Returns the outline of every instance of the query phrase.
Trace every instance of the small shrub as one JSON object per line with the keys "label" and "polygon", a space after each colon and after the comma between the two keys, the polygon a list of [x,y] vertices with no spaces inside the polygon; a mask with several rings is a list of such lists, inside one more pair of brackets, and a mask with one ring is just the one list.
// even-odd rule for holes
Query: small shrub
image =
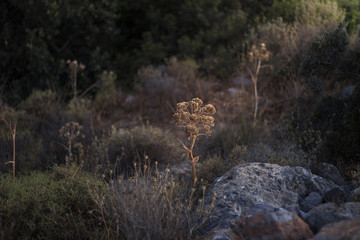
{"label": "small shrub", "polygon": [[301,117],[296,117],[288,121],[286,134],[288,139],[298,145],[306,152],[310,154],[315,154],[319,161],[329,162],[338,166],[342,173],[350,177],[354,174],[350,173],[355,170],[360,161],[359,131],[360,121],[360,112],[358,103],[360,100],[360,88],[358,85],[352,94],[349,98],[344,98],[337,96],[329,96],[322,99],[307,115]]}
{"label": "small shrub", "polygon": [[100,87],[95,96],[94,102],[93,103],[96,110],[98,112],[107,116],[110,116],[111,114],[115,109],[117,105],[117,92],[115,84],[116,76],[115,72],[109,71],[104,71],[100,76]]}
{"label": "small shrub", "polygon": [[161,165],[166,165],[169,163],[175,162],[183,159],[184,157],[179,144],[169,132],[164,132],[162,129],[150,126],[145,126],[141,127],[137,127],[129,129],[118,129],[112,128],[110,135],[106,137],[108,139],[103,139],[100,146],[98,146],[98,151],[103,154],[104,158],[100,162],[105,165],[109,162],[110,164],[114,166],[114,170],[117,175],[121,173],[131,174],[134,169],[134,163],[140,163],[140,165],[144,165],[144,155],[148,156],[148,161],[152,163],[158,162]]}
{"label": "small shrub", "polygon": [[331,32],[326,32],[318,37],[312,45],[305,57],[302,68],[302,74],[308,78],[314,76],[323,77],[327,77],[332,75],[341,73],[341,61],[343,61],[346,50],[346,48],[349,43],[349,39],[347,34],[343,26],[339,26],[335,31]]}
{"label": "small shrub", "polygon": [[288,143],[283,143],[277,146],[272,146],[269,144],[257,143],[246,148],[240,147],[235,147],[232,152],[233,158],[237,158],[236,161],[241,162],[263,162],[277,164],[285,166],[305,166],[311,161],[311,157],[294,144]]}
{"label": "small shrub", "polygon": [[58,113],[60,110],[60,105],[58,102],[57,95],[51,90],[33,90],[32,94],[24,101],[20,104],[21,109],[23,109],[28,113],[41,119],[46,120]]}
{"label": "small shrub", "polygon": [[10,176],[6,174],[1,176],[0,187],[0,220],[1,224],[0,235],[6,236],[7,239],[105,239],[109,233],[107,228],[97,206],[90,196],[88,189],[95,189],[103,193],[107,193],[104,184],[100,181],[93,178],[74,167],[69,168],[61,167],[55,167],[52,171],[47,173],[35,172],[29,175],[19,176],[14,183],[11,180]]}
{"label": "small shrub", "polygon": [[233,148],[237,145],[249,145],[256,137],[256,129],[252,128],[248,123],[244,122],[243,124],[239,125],[228,126],[221,128],[215,129],[214,133],[210,137],[206,139],[200,144],[199,148],[199,152],[205,157],[210,157],[218,155],[224,157],[226,160],[229,156]]}
{"label": "small shrub", "polygon": [[325,27],[325,29],[330,29],[335,27],[344,20],[345,15],[345,11],[339,8],[336,1],[330,0],[301,0],[301,4],[296,8],[295,13],[295,18],[297,22],[304,25],[313,26],[320,26],[321,28]]}
{"label": "small shrub", "polygon": [[212,201],[209,206],[205,206],[204,198],[206,188],[202,187],[202,196],[197,202],[193,202],[193,197],[195,192],[195,188],[188,189],[183,187],[170,176],[170,170],[166,168],[164,172],[159,172],[156,167],[152,169],[146,164],[145,168],[137,167],[133,177],[129,179],[119,178],[117,182],[112,181],[109,186],[115,193],[104,199],[102,193],[98,191],[92,191],[92,195],[99,207],[108,219],[117,226],[117,231],[124,233],[126,239],[193,239],[197,230],[207,219],[211,210],[214,206]]}
{"label": "small shrub", "polygon": [[207,186],[212,184],[216,178],[220,177],[223,175],[233,167],[239,162],[234,161],[230,161],[219,155],[215,155],[215,156],[210,157],[201,162],[201,163],[200,167],[199,165],[198,178],[204,181],[202,182]]}
{"label": "small shrub", "polygon": [[67,108],[67,112],[66,112],[68,116],[71,120],[76,121],[82,124],[85,122],[89,122],[92,118],[93,117],[93,113],[90,100],[83,98],[73,98],[68,104]]}

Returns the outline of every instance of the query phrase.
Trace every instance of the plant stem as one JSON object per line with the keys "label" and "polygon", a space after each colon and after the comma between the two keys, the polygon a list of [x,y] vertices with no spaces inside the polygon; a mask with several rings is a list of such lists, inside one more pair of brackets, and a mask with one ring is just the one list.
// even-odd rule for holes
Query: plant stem
{"label": "plant stem", "polygon": [[12,133],[13,143],[13,164],[12,162],[13,166],[13,181],[15,181],[15,168],[16,164],[15,159],[15,152],[16,154],[15,147],[16,131],[16,126],[15,124],[15,128],[14,128]]}
{"label": "plant stem", "polygon": [[194,160],[193,151],[194,146],[196,141],[197,136],[195,135],[194,134],[190,148],[190,151],[189,152],[192,164],[192,176],[194,186],[197,180],[196,173],[196,161]]}

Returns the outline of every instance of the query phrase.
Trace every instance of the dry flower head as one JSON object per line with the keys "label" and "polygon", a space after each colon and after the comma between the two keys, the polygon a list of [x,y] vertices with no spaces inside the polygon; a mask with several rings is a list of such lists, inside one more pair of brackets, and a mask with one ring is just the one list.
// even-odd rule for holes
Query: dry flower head
{"label": "dry flower head", "polygon": [[269,59],[270,53],[267,49],[265,43],[261,43],[259,47],[255,46],[257,45],[252,45],[251,50],[249,53],[249,61],[252,62],[256,62],[259,60],[263,60],[267,61]]}
{"label": "dry flower head", "polygon": [[173,116],[173,119],[177,126],[178,125],[184,127],[189,140],[193,139],[194,136],[205,135],[210,136],[212,132],[210,128],[214,126],[214,119],[211,115],[215,113],[216,111],[215,107],[211,104],[208,104],[202,107],[203,102],[200,98],[195,98],[188,102],[181,102],[177,104],[176,111]]}

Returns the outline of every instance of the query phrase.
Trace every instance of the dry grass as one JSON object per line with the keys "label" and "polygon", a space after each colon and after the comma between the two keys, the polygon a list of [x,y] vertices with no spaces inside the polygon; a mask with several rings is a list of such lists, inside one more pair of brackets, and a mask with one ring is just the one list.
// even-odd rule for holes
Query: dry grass
{"label": "dry grass", "polygon": [[[197,201],[200,203],[194,206],[194,187],[190,190],[179,183],[176,183],[170,174],[169,168],[163,172],[159,172],[157,168],[152,169],[146,165],[136,167],[136,171],[133,177],[129,179],[124,179],[120,177],[117,181],[110,181],[109,186],[113,193],[108,196],[101,195],[101,192],[92,191],[91,194],[101,210],[105,220],[114,223],[117,229],[113,229],[113,231],[124,234],[127,240],[136,239],[191,239],[195,234],[197,229],[204,223],[214,205],[205,208],[204,203],[204,197]],[[203,197],[205,193],[205,188],[203,188]]]}

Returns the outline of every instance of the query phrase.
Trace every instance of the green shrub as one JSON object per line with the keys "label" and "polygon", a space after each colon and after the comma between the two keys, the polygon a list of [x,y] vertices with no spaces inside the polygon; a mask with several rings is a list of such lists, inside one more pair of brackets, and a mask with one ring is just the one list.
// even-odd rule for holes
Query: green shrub
{"label": "green shrub", "polygon": [[91,102],[89,99],[83,98],[76,98],[71,100],[68,104],[67,109],[67,116],[72,120],[78,122],[82,124],[86,122],[90,122],[93,116],[93,110],[91,106]]}
{"label": "green shrub", "polygon": [[199,147],[198,151],[206,158],[206,156],[213,156],[218,155],[223,157],[228,158],[231,151],[236,145],[247,145],[254,141],[256,136],[256,129],[252,128],[248,123],[245,122],[239,126],[227,126],[219,129],[215,129],[212,135],[206,139],[202,139],[199,143]]}
{"label": "green shrub", "polygon": [[269,18],[272,19],[277,19],[280,17],[285,21],[283,22],[291,23],[295,21],[295,13],[296,9],[300,4],[301,2],[297,0],[274,0],[273,4],[269,11]]}
{"label": "green shrub", "polygon": [[336,0],[338,4],[338,6],[346,11],[345,20],[347,24],[347,26],[346,27],[349,32],[349,33],[353,33],[359,27],[360,23],[360,2],[357,0]]}
{"label": "green shrub", "polygon": [[34,89],[31,95],[25,100],[20,104],[21,109],[23,109],[28,113],[39,118],[46,120],[51,117],[58,113],[60,110],[60,105],[58,101],[57,96],[52,90],[40,90]]}
{"label": "green shrub", "polygon": [[240,147],[235,147],[232,152],[232,156],[239,162],[263,162],[277,164],[285,166],[305,166],[311,162],[311,156],[305,152],[295,145],[287,142],[283,142],[274,146],[273,144],[259,143],[254,144],[246,148]]}
{"label": "green shrub", "polygon": [[232,161],[232,159],[226,159],[220,155],[216,155],[211,157],[200,162],[202,163],[199,167],[198,174],[198,179],[203,180],[203,182],[207,187],[207,185],[211,185],[214,181],[215,179],[222,176],[233,167],[237,165],[241,161]]}
{"label": "green shrub", "polygon": [[0,235],[5,236],[8,240],[15,239],[105,239],[109,236],[110,232],[101,215],[97,206],[89,193],[89,189],[100,191],[104,194],[106,193],[105,185],[101,181],[82,172],[76,167],[67,168],[63,167],[54,167],[52,171],[44,173],[38,172],[33,172],[32,174],[19,176],[14,183],[8,174],[2,175],[0,183],[0,220],[1,224]]}
{"label": "green shrub", "polygon": [[310,26],[318,26],[325,27],[325,29],[330,29],[335,27],[344,20],[345,14],[343,10],[339,8],[336,2],[332,0],[301,0],[301,4],[296,8],[295,13],[295,19],[298,23]]}
{"label": "green shrub", "polygon": [[353,175],[351,172],[355,171],[360,161],[360,148],[359,144],[360,138],[359,132],[360,120],[360,110],[359,106],[360,96],[360,88],[358,84],[353,93],[349,98],[345,98],[338,96],[329,96],[322,99],[321,102],[316,104],[313,110],[309,111],[304,117],[296,116],[292,119],[288,121],[287,125],[286,138],[298,145],[301,146],[304,151],[315,155],[319,161],[329,162],[338,166],[342,173],[351,177]]}
{"label": "green shrub", "polygon": [[104,71],[100,76],[100,87],[95,96],[94,102],[94,106],[97,112],[101,112],[99,113],[107,116],[111,115],[116,108],[117,92],[115,82],[116,78],[116,74],[114,72],[110,71]]}
{"label": "green shrub", "polygon": [[[360,116],[360,85],[358,84],[351,96],[345,100],[338,100],[338,104],[333,107],[332,112],[334,117],[326,119],[331,127],[332,132],[326,140],[325,148],[323,153],[326,158],[333,161],[342,161],[346,165],[354,165],[360,164]],[[319,107],[318,111],[322,111],[322,108],[327,105],[328,101],[326,101]]]}
{"label": "green shrub", "polygon": [[340,25],[335,31],[331,32],[326,32],[320,35],[315,41],[310,48],[304,59],[302,69],[302,73],[304,76],[309,78],[313,76],[322,77],[328,77],[332,75],[341,73],[341,62],[344,61],[344,57],[349,40],[348,36],[344,28]]}
{"label": "green shrub", "polygon": [[128,129],[117,129],[113,128],[109,136],[98,143],[100,144],[97,148],[100,153],[99,155],[101,164],[105,167],[114,171],[114,173],[118,175],[122,173],[129,174],[131,175],[134,168],[134,163],[142,165],[150,163],[153,164],[156,162],[163,166],[178,161],[184,160],[184,155],[179,142],[168,132],[164,132],[162,129],[150,126],[145,126],[141,127],[137,127]]}

